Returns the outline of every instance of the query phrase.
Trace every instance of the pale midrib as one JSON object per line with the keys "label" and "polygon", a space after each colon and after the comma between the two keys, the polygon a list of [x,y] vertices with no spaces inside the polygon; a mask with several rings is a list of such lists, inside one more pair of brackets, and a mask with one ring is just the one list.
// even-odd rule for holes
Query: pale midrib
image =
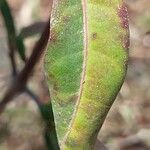
{"label": "pale midrib", "polygon": [[[88,48],[88,34],[87,19],[87,0],[82,0],[83,14],[84,31],[84,58],[83,65],[82,76],[80,84],[79,95],[77,100],[77,104],[75,108],[79,108],[78,107],[78,105],[79,105],[83,90],[83,86],[85,81],[86,71],[87,60]],[[76,115],[77,110],[77,109],[76,109],[75,113]]]}
{"label": "pale midrib", "polygon": [[78,110],[78,106],[79,106],[83,90],[84,80],[85,82],[86,70],[87,59],[88,51],[88,30],[87,15],[87,0],[82,0],[83,17],[83,24],[84,36],[84,40],[83,45],[84,43],[84,51],[83,49],[84,55],[83,66],[80,85],[79,94],[79,96],[78,96],[74,112],[72,116],[72,118],[68,131],[65,136],[63,141],[62,141],[61,145],[63,145],[63,144],[67,139],[68,136],[71,131],[72,126],[74,123],[75,117]]}

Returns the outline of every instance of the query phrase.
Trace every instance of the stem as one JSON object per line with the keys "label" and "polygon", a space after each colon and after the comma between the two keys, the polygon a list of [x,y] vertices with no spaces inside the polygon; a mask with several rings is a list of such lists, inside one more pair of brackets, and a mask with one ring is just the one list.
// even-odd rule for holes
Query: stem
{"label": "stem", "polygon": [[48,21],[45,28],[44,32],[43,32],[41,37],[37,43],[35,45],[33,49],[33,51],[30,57],[25,65],[25,66],[19,75],[19,81],[20,79],[23,83],[24,84],[26,83],[29,77],[33,70],[33,69],[41,57],[47,44],[49,37],[49,31],[50,27],[49,20]]}

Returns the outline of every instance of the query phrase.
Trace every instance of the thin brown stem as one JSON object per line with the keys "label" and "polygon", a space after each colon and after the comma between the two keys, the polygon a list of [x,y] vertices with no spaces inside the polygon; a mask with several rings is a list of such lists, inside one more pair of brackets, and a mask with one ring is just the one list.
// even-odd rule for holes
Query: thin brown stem
{"label": "thin brown stem", "polygon": [[32,97],[32,101],[33,99],[38,106],[39,108],[42,104],[39,97],[32,91],[28,88],[27,89],[26,87],[25,92],[28,96],[30,96],[31,99]]}
{"label": "thin brown stem", "polygon": [[26,27],[23,27],[21,30],[20,34],[19,34],[23,39],[34,35],[37,34],[42,33],[43,30],[46,25],[46,22],[36,22]]}
{"label": "thin brown stem", "polygon": [[49,30],[50,28],[49,19],[46,25],[45,29],[40,39],[39,40],[35,45],[33,49],[33,51],[30,57],[25,65],[25,66],[19,75],[18,78],[23,84],[26,84],[27,81],[30,76],[31,72],[32,74],[33,69],[41,57],[47,44],[49,37]]}

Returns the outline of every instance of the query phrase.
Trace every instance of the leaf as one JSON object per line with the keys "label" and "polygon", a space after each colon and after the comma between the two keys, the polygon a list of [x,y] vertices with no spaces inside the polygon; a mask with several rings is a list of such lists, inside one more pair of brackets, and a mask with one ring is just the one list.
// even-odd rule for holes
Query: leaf
{"label": "leaf", "polygon": [[16,44],[18,52],[20,56],[23,61],[27,61],[26,60],[25,48],[22,37],[21,36],[17,36],[16,39]]}
{"label": "leaf", "polygon": [[56,135],[55,125],[54,121],[52,108],[51,103],[47,103],[49,104],[44,104],[40,105],[40,111],[43,119],[45,123],[45,132],[44,130],[45,140],[47,144],[48,148],[48,149],[53,150],[59,150],[58,143]]}
{"label": "leaf", "polygon": [[47,77],[51,96],[57,133],[61,149],[66,150],[92,150],[96,141],[96,137],[110,108],[114,101],[123,83],[126,72],[128,56],[128,42],[129,38],[128,31],[128,24],[127,11],[124,3],[120,0],[116,0],[112,1],[108,0],[83,0],[82,3],[78,0],[61,0],[54,2],[51,23],[51,35],[49,47],[45,57],[45,69],[47,73]]}
{"label": "leaf", "polygon": [[6,0],[0,0],[0,10],[2,14],[5,24],[7,31],[8,36],[8,40],[13,43],[15,39],[16,35],[16,33],[14,25],[13,17],[12,17],[10,9],[8,4]]}

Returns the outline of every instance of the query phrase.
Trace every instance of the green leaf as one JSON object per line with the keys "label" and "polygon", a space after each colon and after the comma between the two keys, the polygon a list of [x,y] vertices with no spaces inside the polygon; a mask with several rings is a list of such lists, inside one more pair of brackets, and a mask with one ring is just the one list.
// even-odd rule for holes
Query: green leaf
{"label": "green leaf", "polygon": [[16,33],[14,25],[13,18],[11,14],[11,12],[8,4],[6,0],[0,0],[0,9],[2,13],[4,21],[5,21],[5,23],[7,30],[8,36],[8,40],[13,43],[15,41]]}
{"label": "green leaf", "polygon": [[20,56],[23,61],[27,61],[26,60],[25,48],[22,37],[21,36],[17,36],[16,39],[16,44],[18,52]]}
{"label": "green leaf", "polygon": [[108,0],[82,0],[82,2],[79,0],[62,0],[54,2],[51,23],[51,34],[50,43],[45,58],[45,69],[47,73],[47,77],[51,96],[57,133],[61,150],[92,150],[94,146],[97,135],[104,121],[106,116],[120,89],[124,80],[126,74],[128,55],[128,39],[129,41],[127,11],[124,3],[120,0],[116,0],[112,1]]}
{"label": "green leaf", "polygon": [[40,105],[39,109],[40,109],[43,120],[44,118],[45,128],[45,140],[47,144],[49,150],[59,150],[59,149],[56,133],[54,120],[53,113],[51,103],[47,103],[49,104],[44,104]]}

